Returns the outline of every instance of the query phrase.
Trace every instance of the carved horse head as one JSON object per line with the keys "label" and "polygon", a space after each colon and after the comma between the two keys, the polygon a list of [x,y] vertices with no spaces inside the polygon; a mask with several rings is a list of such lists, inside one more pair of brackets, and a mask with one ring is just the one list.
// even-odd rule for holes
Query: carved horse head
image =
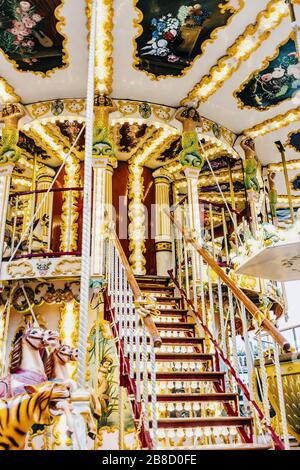
{"label": "carved horse head", "polygon": [[59,339],[59,335],[56,331],[52,330],[45,330],[40,327],[28,325],[25,331],[16,341],[13,347],[11,359],[11,363],[10,370],[13,374],[20,366],[22,362],[23,355],[23,351],[24,347],[26,347],[40,355],[41,351],[45,349],[47,346],[54,347],[58,344]]}
{"label": "carved horse head", "polygon": [[[67,363],[77,361],[78,357],[78,348],[73,348],[68,345],[60,343],[57,347],[49,356],[44,363],[45,368],[45,372],[48,378],[48,379],[59,378],[56,375],[56,369],[55,371],[56,366],[62,367],[66,366]],[[66,372],[66,379],[69,372]]]}
{"label": "carved horse head", "polygon": [[44,340],[44,336],[45,330],[39,327],[28,325],[24,333],[16,340],[12,350],[11,363],[10,369],[13,374],[20,366],[22,361],[24,344],[28,345],[29,349],[36,350],[38,354],[39,351],[45,348]]}

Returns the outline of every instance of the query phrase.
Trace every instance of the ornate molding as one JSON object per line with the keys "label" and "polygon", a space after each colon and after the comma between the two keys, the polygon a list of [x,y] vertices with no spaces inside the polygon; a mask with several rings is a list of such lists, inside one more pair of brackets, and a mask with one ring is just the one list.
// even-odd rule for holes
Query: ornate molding
{"label": "ornate molding", "polygon": [[261,45],[269,36],[272,30],[276,28],[284,18],[289,14],[287,5],[281,0],[271,0],[264,11],[260,12],[257,16],[255,25],[249,25],[246,29],[243,34],[239,36],[235,43],[230,46],[227,50],[226,55],[219,59],[218,63],[211,68],[209,74],[203,77],[200,82],[189,92],[186,98],[181,101],[184,106],[195,99],[200,99],[203,103],[222,86],[224,82],[238,70],[243,61],[247,60],[254,51],[258,49]]}
{"label": "ornate molding", "polygon": [[157,184],[161,182],[166,183],[166,182],[170,183],[170,182],[174,181],[172,174],[162,167],[153,172],[152,175],[155,181],[155,184]]}
{"label": "ornate molding", "polygon": [[270,119],[263,121],[263,122],[243,131],[243,134],[248,137],[255,138],[259,136],[262,136],[268,133],[276,131],[293,123],[299,121],[300,117],[300,105],[299,107],[287,111],[286,113],[278,115]]}
{"label": "ornate molding", "polygon": [[[280,49],[288,43],[291,39],[295,42],[295,36],[293,31],[288,37],[279,43],[276,47],[275,53],[271,56],[266,57],[263,62],[261,67],[250,74],[246,80],[242,83],[238,89],[233,92],[233,95],[237,101],[239,108],[244,109],[250,109],[250,110],[254,109],[260,112],[264,112],[272,108],[280,105],[286,101],[290,101],[293,97],[288,97],[276,103],[267,105],[269,106],[259,107],[248,105],[244,103],[239,95],[247,86],[256,75],[258,75],[269,67],[272,62],[278,57],[280,53]],[[296,94],[299,89],[296,89],[294,94]]]}
{"label": "ornate molding", "polygon": [[8,83],[4,78],[0,77],[0,96],[1,102],[5,104],[10,103],[16,103],[21,101],[21,99],[15,92],[12,86],[8,84]]}

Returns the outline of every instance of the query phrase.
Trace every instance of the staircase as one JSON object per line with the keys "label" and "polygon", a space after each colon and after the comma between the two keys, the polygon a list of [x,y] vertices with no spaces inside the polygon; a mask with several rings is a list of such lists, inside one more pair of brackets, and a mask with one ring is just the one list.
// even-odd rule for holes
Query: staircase
{"label": "staircase", "polygon": [[[155,324],[162,340],[162,346],[156,353],[156,374],[158,449],[187,449],[220,450],[266,450],[271,448],[271,444],[253,444],[253,417],[240,416],[238,394],[226,387],[225,371],[220,370],[218,354],[209,345],[209,341],[201,335],[198,327],[189,315],[183,298],[175,292],[175,287],[170,286],[168,278],[155,276],[135,276],[140,289],[144,294],[151,294],[157,298],[157,306],[161,315],[155,319]],[[151,394],[149,394],[150,436],[151,432]],[[150,361],[149,363],[149,379],[150,377]]]}

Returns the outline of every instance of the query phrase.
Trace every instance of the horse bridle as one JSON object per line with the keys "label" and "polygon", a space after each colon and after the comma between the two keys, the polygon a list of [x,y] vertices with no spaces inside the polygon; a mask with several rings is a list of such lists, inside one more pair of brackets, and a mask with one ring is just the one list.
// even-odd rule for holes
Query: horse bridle
{"label": "horse bridle", "polygon": [[37,350],[41,349],[39,346],[37,347],[30,341],[27,340],[29,339],[41,340],[41,342],[42,346],[43,344],[44,335],[43,332],[40,336],[29,334],[30,333],[25,333],[23,336],[23,337],[33,348]]}
{"label": "horse bridle", "polygon": [[72,352],[72,348],[70,348],[70,353],[65,353],[60,351],[62,350],[58,349],[56,353],[59,359],[60,358],[62,357],[60,356],[65,356],[69,358],[71,358],[73,354]]}

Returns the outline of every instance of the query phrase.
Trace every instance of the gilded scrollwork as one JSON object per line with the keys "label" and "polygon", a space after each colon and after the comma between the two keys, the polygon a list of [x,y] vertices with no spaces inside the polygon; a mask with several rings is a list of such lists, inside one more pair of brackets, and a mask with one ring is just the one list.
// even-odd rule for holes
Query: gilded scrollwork
{"label": "gilded scrollwork", "polygon": [[[288,8],[282,8],[282,4],[281,0],[270,0],[265,10],[261,11],[258,15],[256,19],[255,25],[249,25],[244,32],[238,38],[227,50],[226,54],[218,60],[218,63],[211,68],[209,74],[205,75],[198,84],[195,85],[192,90],[188,93],[187,97],[182,100],[182,105],[186,105],[195,99],[200,99],[204,102],[221,87],[226,80],[231,77],[233,73],[237,71],[243,61],[247,60],[254,51],[258,49],[261,45],[270,35],[271,29],[275,29],[288,14]],[[248,46],[250,41],[251,47]],[[255,36],[255,41],[252,40]],[[232,60],[234,57],[236,60]]]}

